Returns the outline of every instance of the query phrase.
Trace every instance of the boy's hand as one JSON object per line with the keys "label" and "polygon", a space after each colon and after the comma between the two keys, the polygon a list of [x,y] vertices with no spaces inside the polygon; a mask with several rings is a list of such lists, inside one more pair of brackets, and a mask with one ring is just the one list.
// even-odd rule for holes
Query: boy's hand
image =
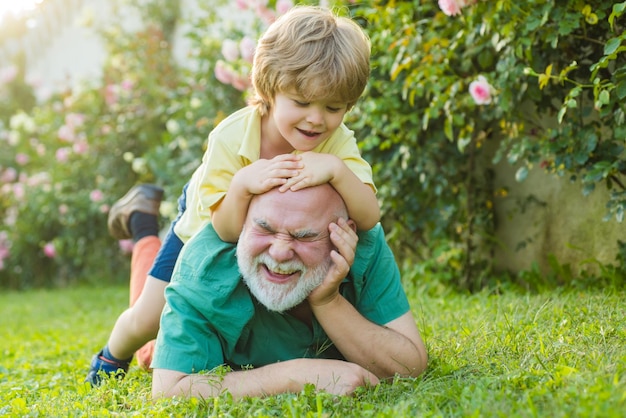
{"label": "boy's hand", "polygon": [[336,177],[338,163],[342,162],[337,156],[330,154],[326,154],[309,151],[301,154],[300,155],[303,166],[296,175],[290,177],[279,189],[281,192],[289,189],[295,191],[313,186],[331,182]]}
{"label": "boy's hand", "polygon": [[275,157],[269,160],[263,159],[257,160],[239,171],[245,171],[241,179],[247,192],[252,195],[262,194],[278,186],[286,184],[290,178],[298,175],[300,171],[304,166],[300,155],[288,154],[283,154]]}

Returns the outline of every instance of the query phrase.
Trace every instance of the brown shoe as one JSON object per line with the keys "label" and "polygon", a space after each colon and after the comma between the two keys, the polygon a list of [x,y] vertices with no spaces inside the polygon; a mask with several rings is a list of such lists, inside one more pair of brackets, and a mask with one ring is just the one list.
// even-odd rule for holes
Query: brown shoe
{"label": "brown shoe", "polygon": [[136,211],[157,216],[159,215],[159,208],[164,193],[163,189],[155,185],[149,184],[143,184],[132,187],[123,197],[113,204],[109,213],[107,225],[109,232],[113,237],[119,240],[126,239],[130,239],[132,236],[129,230],[129,220],[132,213]]}

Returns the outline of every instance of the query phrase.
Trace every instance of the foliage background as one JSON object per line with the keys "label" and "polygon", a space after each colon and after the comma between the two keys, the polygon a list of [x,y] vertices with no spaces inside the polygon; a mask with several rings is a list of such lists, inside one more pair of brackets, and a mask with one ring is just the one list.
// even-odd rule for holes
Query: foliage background
{"label": "foliage background", "polygon": [[[331,4],[358,20],[370,35],[373,44],[372,75],[367,92],[346,121],[360,139],[365,158],[372,163],[388,236],[409,277],[437,277],[462,288],[478,289],[494,278],[491,255],[495,243],[494,204],[509,191],[493,189],[493,163],[503,160],[521,165],[515,177],[522,182],[533,165],[578,182],[586,195],[602,184],[612,190],[606,213],[621,221],[624,215],[624,159],[626,75],[623,14],[626,2],[599,1],[591,5],[579,0],[559,1],[533,0],[520,4],[504,1],[464,1],[459,14],[447,16],[435,1],[368,1]],[[0,285],[16,288],[125,279],[129,257],[106,235],[107,208],[135,182],[154,182],[165,187],[169,203],[163,206],[164,222],[174,215],[176,197],[202,156],[208,132],[226,115],[245,103],[246,93],[221,77],[217,67],[224,65],[230,73],[244,77],[249,64],[243,59],[226,60],[223,49],[226,39],[240,41],[246,36],[254,38],[267,26],[267,13],[285,6],[285,2],[271,0],[265,10],[253,9],[253,25],[219,19],[210,7],[187,24],[192,47],[183,67],[172,58],[172,39],[181,13],[178,0],[136,0],[120,2],[120,14],[127,6],[139,9],[146,25],[139,33],[127,34],[122,27],[102,28],[110,53],[99,84],[78,86],[37,105],[21,71],[0,87],[1,188],[0,193]],[[479,106],[467,90],[480,75],[493,87],[493,101]],[[624,278],[621,262],[602,270],[607,276]]]}

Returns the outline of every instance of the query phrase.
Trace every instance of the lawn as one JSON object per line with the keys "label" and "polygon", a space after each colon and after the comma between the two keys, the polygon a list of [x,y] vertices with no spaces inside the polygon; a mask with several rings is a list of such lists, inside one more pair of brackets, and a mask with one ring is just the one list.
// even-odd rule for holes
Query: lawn
{"label": "lawn", "polygon": [[308,389],[301,393],[235,402],[226,395],[211,400],[150,400],[150,374],[131,366],[130,376],[121,381],[112,380],[100,388],[90,389],[82,383],[92,354],[105,342],[114,320],[127,303],[127,290],[122,287],[106,287],[101,289],[85,288],[17,293],[5,291],[0,297],[0,416],[235,416],[325,417],[329,416],[388,417],[418,416],[591,417],[626,417],[626,293],[623,289],[553,290],[537,294],[509,291],[498,294],[487,291],[472,295],[460,294],[442,288],[411,291],[413,309],[429,350],[429,370],[420,379],[400,379],[360,391],[352,397],[334,397]]}

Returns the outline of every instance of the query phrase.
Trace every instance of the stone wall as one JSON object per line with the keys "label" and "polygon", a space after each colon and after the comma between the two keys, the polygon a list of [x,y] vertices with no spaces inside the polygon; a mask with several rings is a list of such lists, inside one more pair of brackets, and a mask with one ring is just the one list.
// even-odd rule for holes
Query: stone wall
{"label": "stone wall", "polygon": [[583,269],[591,269],[597,272],[597,265],[591,261],[596,260],[602,263],[614,263],[617,252],[617,240],[626,240],[626,223],[618,223],[614,218],[608,221],[602,221],[607,212],[605,206],[608,199],[608,191],[600,185],[589,196],[583,196],[580,183],[571,183],[568,178],[550,175],[538,168],[532,169],[526,180],[520,183],[515,180],[516,168],[505,162],[497,165],[495,188],[507,187],[509,191],[507,196],[496,199],[495,204],[497,224],[497,238],[499,245],[495,255],[496,266],[500,269],[516,272],[529,269],[535,261],[543,273],[550,272],[549,255],[553,255],[560,264],[569,264],[576,275]]}

